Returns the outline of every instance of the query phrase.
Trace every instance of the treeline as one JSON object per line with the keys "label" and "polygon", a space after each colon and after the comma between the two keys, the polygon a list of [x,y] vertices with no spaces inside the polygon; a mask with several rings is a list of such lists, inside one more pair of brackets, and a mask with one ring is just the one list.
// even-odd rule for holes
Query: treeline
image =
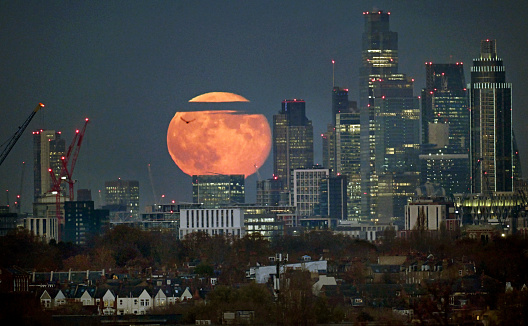
{"label": "treeline", "polygon": [[[528,283],[528,242],[525,238],[514,237],[498,238],[486,243],[477,240],[417,232],[407,239],[397,238],[394,232],[386,232],[382,240],[375,244],[326,231],[308,232],[295,236],[276,237],[269,241],[257,234],[251,234],[239,239],[228,238],[221,236],[212,236],[200,232],[191,234],[180,240],[170,234],[145,231],[131,227],[119,225],[100,236],[92,238],[86,246],[78,246],[70,243],[56,242],[45,243],[25,230],[18,230],[0,238],[0,265],[5,266],[17,266],[27,269],[40,271],[75,270],[107,270],[127,272],[132,269],[141,272],[147,269],[160,270],[175,270],[189,264],[197,266],[196,273],[207,275],[218,274],[220,283],[231,284],[244,281],[246,268],[260,264],[264,265],[269,263],[269,258],[277,253],[288,254],[289,262],[299,262],[302,255],[309,255],[313,260],[328,259],[330,271],[338,273],[343,270],[340,266],[352,262],[359,266],[377,262],[378,255],[397,255],[414,256],[418,258],[432,255],[437,259],[467,261],[475,264],[478,275],[484,274],[501,282],[511,282],[516,288]],[[344,272],[340,276],[346,279],[348,275]]]}

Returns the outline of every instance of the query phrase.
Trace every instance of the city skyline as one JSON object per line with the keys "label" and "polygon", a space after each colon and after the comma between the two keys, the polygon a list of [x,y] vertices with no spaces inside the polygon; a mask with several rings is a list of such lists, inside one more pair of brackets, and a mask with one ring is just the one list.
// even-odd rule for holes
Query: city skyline
{"label": "city skyline", "polygon": [[[91,119],[75,173],[76,189],[91,188],[95,200],[105,181],[121,178],[140,181],[141,207],[154,202],[148,175],[148,164],[151,164],[156,193],[172,200],[191,201],[191,179],[175,166],[166,149],[167,126],[175,112],[187,109],[186,101],[196,95],[211,91],[231,91],[251,99],[250,112],[264,114],[270,124],[283,99],[301,98],[306,101],[307,118],[314,122],[314,141],[315,163],[322,163],[320,135],[331,121],[331,94],[334,78],[331,60],[335,60],[335,86],[348,88],[351,102],[358,100],[358,81],[361,51],[362,13],[376,7],[391,13],[391,29],[399,34],[399,70],[415,79],[414,95],[418,96],[425,85],[424,62],[443,63],[464,62],[467,68],[479,56],[480,40],[495,39],[508,74],[506,81],[512,83],[514,128],[521,155],[521,161],[526,167],[528,131],[519,124],[526,118],[528,102],[528,83],[522,73],[527,37],[523,32],[528,27],[522,16],[528,4],[508,1],[498,6],[492,1],[484,1],[477,6],[447,0],[441,6],[414,1],[390,2],[386,1],[350,3],[342,1],[329,4],[315,1],[256,3],[199,1],[191,3],[98,2],[79,4],[46,3],[30,5],[7,1],[0,5],[3,31],[0,41],[6,51],[0,54],[2,60],[0,105],[4,114],[1,122],[0,141],[4,141],[13,134],[38,101],[47,105],[37,115],[0,169],[0,186],[3,191],[9,189],[11,206],[21,183],[22,161],[26,161],[22,212],[30,211],[32,198],[32,140],[30,130],[44,129],[61,131],[68,144],[86,116]],[[271,154],[260,170],[263,179],[271,177],[273,159]],[[257,178],[255,174],[246,180],[246,185],[254,189]],[[254,202],[255,192],[247,191],[248,202]],[[464,76],[469,82],[469,68]],[[5,195],[0,204],[6,204]]]}

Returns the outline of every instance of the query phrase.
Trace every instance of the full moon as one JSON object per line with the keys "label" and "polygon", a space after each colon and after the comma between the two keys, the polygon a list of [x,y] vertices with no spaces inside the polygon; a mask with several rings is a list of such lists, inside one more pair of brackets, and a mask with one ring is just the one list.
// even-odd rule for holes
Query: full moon
{"label": "full moon", "polygon": [[[167,134],[167,142],[168,150],[173,160],[183,172],[189,175],[236,174],[242,174],[246,177],[256,172],[268,157],[271,146],[271,131],[266,118],[261,114],[244,114],[233,110],[227,111],[214,110],[216,111],[203,111],[177,112],[171,120]],[[232,98],[224,102],[233,102]]]}

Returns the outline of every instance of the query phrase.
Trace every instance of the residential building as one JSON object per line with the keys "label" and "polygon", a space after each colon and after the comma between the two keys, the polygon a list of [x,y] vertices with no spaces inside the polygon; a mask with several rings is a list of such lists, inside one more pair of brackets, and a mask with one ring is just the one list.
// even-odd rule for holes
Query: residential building
{"label": "residential building", "polygon": [[273,140],[274,176],[281,180],[283,190],[289,190],[291,186],[291,171],[295,169],[312,167],[314,160],[313,137],[313,129],[312,122],[306,117],[305,108],[306,102],[300,99],[282,100],[282,107],[278,114],[273,116]]}
{"label": "residential building", "polygon": [[325,168],[314,166],[313,168],[297,169],[293,169],[293,183],[291,201],[291,205],[296,207],[298,216],[310,216],[314,215],[314,209],[316,205],[319,205],[320,199],[320,185],[323,179],[327,179],[329,176],[330,170]]}
{"label": "residential building", "polygon": [[203,208],[217,208],[228,205],[241,204],[245,203],[245,180],[244,175],[227,175],[216,174],[212,175],[192,175],[193,203],[201,203]]}
{"label": "residential building", "polygon": [[78,245],[86,245],[88,240],[96,235],[100,235],[109,224],[109,211],[102,209],[94,209],[94,201],[67,201],[65,204],[65,223],[63,237],[63,241],[67,242],[71,242]]}
{"label": "residential building", "polygon": [[506,75],[502,59],[497,56],[496,41],[487,39],[481,42],[480,58],[473,59],[473,66],[471,70],[471,82],[469,90],[470,120],[470,155],[471,193],[513,192],[514,177],[513,164],[514,159],[512,121],[512,84],[506,82]]}

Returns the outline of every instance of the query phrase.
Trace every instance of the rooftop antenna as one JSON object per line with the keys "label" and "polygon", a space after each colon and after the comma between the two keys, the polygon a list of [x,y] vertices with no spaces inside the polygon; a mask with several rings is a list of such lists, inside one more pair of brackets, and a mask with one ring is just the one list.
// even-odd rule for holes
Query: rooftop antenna
{"label": "rooftop antenna", "polygon": [[332,66],[333,70],[332,79],[332,86],[334,89],[335,85],[335,60],[332,60]]}

